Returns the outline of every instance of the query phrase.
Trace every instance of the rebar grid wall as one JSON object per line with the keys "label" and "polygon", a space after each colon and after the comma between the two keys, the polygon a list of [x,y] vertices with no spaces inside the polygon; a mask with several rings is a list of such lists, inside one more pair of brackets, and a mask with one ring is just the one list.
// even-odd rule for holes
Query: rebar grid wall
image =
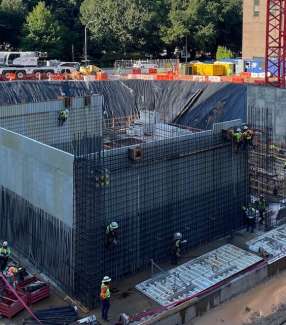
{"label": "rebar grid wall", "polygon": [[[159,121],[154,129],[153,121],[144,120],[144,132],[139,136],[129,131],[138,121],[138,114],[117,119],[102,120],[102,99],[98,96],[92,96],[91,105],[84,105],[90,101],[83,98],[71,99],[70,115],[63,127],[57,126],[57,117],[60,109],[65,108],[64,101],[45,104],[20,105],[11,109],[4,107],[0,112],[1,141],[0,160],[2,164],[0,183],[2,187],[1,198],[1,222],[0,237],[14,243],[17,250],[55,280],[69,293],[73,294],[89,307],[93,307],[98,300],[99,287],[103,276],[108,275],[116,280],[149,266],[151,257],[157,262],[168,258],[173,233],[180,230],[188,241],[187,248],[198,245],[230,233],[242,225],[241,206],[247,201],[248,187],[247,157],[245,152],[235,153],[231,144],[221,137],[221,128],[240,124],[236,122],[215,125],[214,130],[194,133],[190,129],[171,126]],[[117,221],[120,226],[118,245],[110,249],[104,248],[105,227],[112,221]],[[136,162],[129,159],[129,148],[141,147],[143,154],[142,159]],[[110,180],[103,185],[98,181],[103,176]],[[12,168],[16,176],[5,178]],[[96,107],[96,112],[91,111]]]}
{"label": "rebar grid wall", "polygon": [[[94,96],[87,98],[79,98],[63,99],[51,102],[0,107],[0,160],[1,164],[0,181],[1,188],[0,205],[0,239],[8,240],[11,246],[21,255],[28,258],[36,268],[48,275],[70,294],[74,294],[74,275],[75,271],[74,260],[74,212],[73,208],[74,194],[74,156],[78,141],[83,137],[87,140],[94,137],[102,132],[101,120],[102,108],[102,96]],[[69,108],[69,117],[63,126],[59,126],[57,118],[60,110]],[[67,153],[63,151],[56,148],[66,149]]]}
{"label": "rebar grid wall", "polygon": [[[97,95],[82,97],[63,97],[53,101],[15,105],[9,105],[1,106],[0,115],[0,126],[8,130],[18,133],[27,137],[70,153],[74,154],[80,136],[93,138],[95,134],[100,134],[102,130],[101,120],[102,110],[94,109],[95,106],[102,107],[103,103],[103,98]],[[59,113],[63,109],[68,109],[68,120],[60,128],[58,119]]]}
{"label": "rebar grid wall", "polygon": [[255,129],[256,136],[254,141],[255,145],[255,149],[250,151],[249,158],[251,189],[254,194],[263,194],[272,200],[279,200],[286,197],[286,184],[285,179],[286,175],[284,167],[286,160],[286,106],[285,101],[286,91],[282,89],[267,87],[249,87],[247,99],[248,105],[248,122],[251,127]]}
{"label": "rebar grid wall", "polygon": [[[158,262],[168,258],[174,232],[181,232],[188,241],[186,248],[194,247],[230,233],[243,225],[241,206],[247,202],[248,190],[248,173],[247,156],[245,152],[235,153],[230,142],[224,141],[221,134],[222,124],[218,124],[214,130],[195,133],[148,142],[143,142],[139,145],[143,153],[142,159],[135,162],[129,159],[128,151],[132,146],[118,147],[118,132],[112,137],[109,132],[109,147],[116,149],[102,150],[94,154],[83,155],[75,157],[75,183],[76,239],[77,245],[75,258],[77,271],[75,281],[77,295],[87,306],[93,306],[99,298],[99,285],[103,276],[108,275],[117,280],[142,268],[150,266],[150,258]],[[113,221],[118,221],[120,229],[118,245],[108,249],[104,245],[106,226]],[[110,184],[102,186],[97,183],[101,175],[108,175]],[[87,152],[84,141],[82,141],[82,151]],[[224,124],[226,128],[237,124]]]}

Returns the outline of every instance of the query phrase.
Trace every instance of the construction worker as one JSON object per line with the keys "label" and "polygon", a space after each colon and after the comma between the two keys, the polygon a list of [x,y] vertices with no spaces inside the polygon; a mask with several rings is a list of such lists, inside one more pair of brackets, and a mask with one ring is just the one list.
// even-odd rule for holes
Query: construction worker
{"label": "construction worker", "polygon": [[102,281],[100,294],[101,306],[101,316],[103,320],[108,321],[108,313],[110,306],[110,287],[111,279],[109,276],[105,276]]}
{"label": "construction worker", "polygon": [[259,223],[262,224],[264,223],[264,219],[265,213],[268,205],[263,195],[262,194],[258,197],[260,198],[256,201],[256,206],[259,212]]}
{"label": "construction worker", "polygon": [[12,265],[11,265],[7,267],[7,268],[4,272],[4,273],[9,284],[15,288],[16,288],[17,282],[17,276],[18,270],[16,266]]}
{"label": "construction worker", "polygon": [[253,146],[253,140],[254,134],[252,130],[247,127],[249,126],[245,125],[243,128],[242,138],[243,142],[243,148],[246,149],[250,147],[252,148]]}
{"label": "construction worker", "polygon": [[182,234],[178,232],[176,233],[175,233],[173,238],[171,250],[171,264],[174,265],[178,265],[178,259],[181,255],[182,245],[187,242],[186,240],[182,240]]}
{"label": "construction worker", "polygon": [[6,269],[8,261],[11,256],[11,250],[8,246],[8,242],[7,241],[3,241],[2,246],[0,248],[0,268],[2,273],[5,269]]}
{"label": "construction worker", "polygon": [[109,248],[113,245],[117,245],[118,241],[118,230],[119,226],[117,222],[113,221],[107,226],[106,231],[105,245],[108,249]]}
{"label": "construction worker", "polygon": [[248,232],[249,230],[252,234],[253,233],[255,228],[256,222],[256,216],[257,212],[256,209],[249,204],[247,208],[245,207],[243,207],[243,211],[244,211],[246,217],[247,231]]}
{"label": "construction worker", "polygon": [[232,136],[233,140],[236,150],[237,153],[241,145],[242,141],[242,135],[241,130],[242,129],[238,128],[234,131],[236,132],[233,132]]}
{"label": "construction worker", "polygon": [[69,110],[67,109],[63,109],[65,110],[62,110],[59,112],[58,121],[59,122],[59,126],[63,126],[63,125],[66,121],[68,117],[69,113]]}

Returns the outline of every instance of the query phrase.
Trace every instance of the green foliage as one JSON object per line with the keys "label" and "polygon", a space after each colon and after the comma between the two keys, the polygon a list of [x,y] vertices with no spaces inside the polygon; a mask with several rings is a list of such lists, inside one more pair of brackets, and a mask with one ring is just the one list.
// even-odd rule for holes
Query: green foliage
{"label": "green foliage", "polygon": [[234,57],[233,52],[225,47],[221,46],[218,46],[216,54],[216,60],[226,59],[228,58],[232,58]]}
{"label": "green foliage", "polygon": [[0,1],[0,10],[7,13],[20,13],[23,9],[23,5],[22,0],[4,0]]}
{"label": "green foliage", "polygon": [[189,1],[175,0],[171,0],[171,7],[168,16],[167,25],[162,27],[162,37],[166,43],[173,44],[178,42],[186,36],[190,39],[193,50],[214,51],[218,44],[226,44],[235,49],[239,49],[241,45],[241,28],[242,24],[241,17],[242,16],[241,9],[242,5],[241,0],[193,0]]}
{"label": "green foliage", "polygon": [[22,0],[0,0],[0,44],[10,44],[13,48],[19,41],[20,37],[20,33],[24,19],[23,5]]}
{"label": "green foliage", "polygon": [[92,38],[99,44],[104,44],[107,49],[110,47],[125,52],[127,48],[133,47],[134,48],[142,47],[145,43],[144,37],[146,33],[146,27],[151,18],[151,13],[148,7],[144,5],[144,1],[136,0],[84,0],[81,6],[81,20],[84,25],[88,24],[88,27],[91,32]]}
{"label": "green foliage", "polygon": [[242,9],[242,0],[45,0],[45,4],[39,0],[0,0],[0,44],[9,44],[16,49],[22,47],[28,50],[36,49],[48,51],[51,57],[60,57],[66,60],[71,59],[71,49],[73,44],[75,51],[76,59],[81,61],[83,52],[84,32],[84,26],[88,23],[89,51],[90,56],[99,59],[104,56],[113,57],[113,53],[120,57],[129,56],[134,52],[141,53],[141,57],[148,54],[157,57],[165,47],[170,55],[176,46],[183,48],[186,36],[192,52],[199,51],[211,52],[214,56],[218,45],[225,46],[233,51],[239,51],[241,47]]}
{"label": "green foliage", "polygon": [[48,52],[51,57],[55,57],[60,56],[63,49],[63,29],[55,18],[51,12],[46,6],[44,2],[39,2],[35,8],[28,15],[25,23],[23,32],[24,36],[22,43],[23,48],[27,50],[33,50],[44,51]]}

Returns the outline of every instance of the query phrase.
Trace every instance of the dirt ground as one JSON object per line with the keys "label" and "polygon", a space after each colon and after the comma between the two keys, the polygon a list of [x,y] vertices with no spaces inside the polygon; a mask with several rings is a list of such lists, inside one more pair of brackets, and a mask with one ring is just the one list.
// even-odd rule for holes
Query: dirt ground
{"label": "dirt ground", "polygon": [[240,295],[210,311],[193,323],[195,325],[240,325],[244,324],[261,325],[279,325],[286,324],[286,270],[279,275],[276,276],[262,284],[241,295]]}

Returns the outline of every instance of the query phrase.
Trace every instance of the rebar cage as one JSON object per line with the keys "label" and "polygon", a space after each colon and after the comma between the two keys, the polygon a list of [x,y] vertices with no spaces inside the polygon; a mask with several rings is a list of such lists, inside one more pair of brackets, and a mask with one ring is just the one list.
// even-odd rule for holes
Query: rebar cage
{"label": "rebar cage", "polygon": [[[222,129],[238,125],[240,121],[216,124],[213,130],[200,131],[168,123],[155,111],[141,110],[130,116],[109,119],[104,115],[102,97],[94,95],[90,99],[80,98],[62,99],[58,101],[0,108],[0,129],[3,134],[2,147],[12,147],[14,153],[24,153],[27,144],[39,146],[41,163],[28,160],[28,153],[21,157],[19,164],[14,169],[21,168],[20,176],[27,170],[32,176],[28,192],[17,187],[17,179],[5,180],[2,174],[1,217],[0,236],[14,242],[15,248],[60,284],[65,290],[78,298],[87,306],[93,307],[98,300],[98,292],[102,277],[109,274],[114,281],[149,266],[151,258],[158,263],[168,258],[173,234],[179,230],[187,240],[186,249],[190,248],[229,234],[243,225],[241,206],[248,200],[248,167],[246,150],[236,153],[231,143],[222,137]],[[105,248],[106,226],[113,221],[119,222],[118,244]],[[54,186],[60,198],[54,198],[55,202],[47,202],[30,193],[46,191]],[[58,126],[58,113],[68,107],[70,114],[63,126]],[[0,151],[1,163],[10,163],[11,155],[7,157]],[[36,163],[41,182],[29,168]],[[14,211],[10,203],[11,199],[19,207]],[[49,164],[51,168],[42,173]],[[72,211],[68,210],[72,201]]]}

